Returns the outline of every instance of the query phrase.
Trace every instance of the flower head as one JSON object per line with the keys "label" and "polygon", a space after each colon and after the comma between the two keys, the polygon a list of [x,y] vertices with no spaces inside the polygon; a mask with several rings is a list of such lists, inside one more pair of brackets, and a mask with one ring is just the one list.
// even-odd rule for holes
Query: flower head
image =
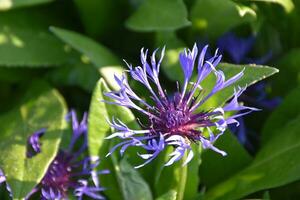
{"label": "flower head", "polygon": [[[163,48],[161,52],[161,56],[158,62],[156,60],[156,49],[148,62],[148,51],[141,50],[141,66],[134,67],[128,63],[129,72],[132,78],[136,81],[140,82],[150,93],[152,103],[148,103],[132,90],[124,74],[120,77],[114,76],[121,90],[107,93],[105,95],[115,100],[109,103],[134,109],[145,115],[148,119],[148,123],[144,126],[145,130],[133,130],[117,118],[108,123],[117,131],[106,138],[110,139],[116,137],[121,138],[123,141],[112,148],[108,155],[109,155],[119,147],[122,155],[129,146],[137,146],[145,149],[147,153],[142,154],[138,153],[141,158],[146,160],[140,167],[152,161],[162,151],[168,146],[172,146],[175,150],[170,154],[170,158],[166,165],[170,165],[186,156],[184,164],[188,163],[194,156],[190,143],[195,143],[202,144],[203,148],[212,150],[225,156],[225,152],[212,145],[224,132],[229,124],[238,124],[235,118],[239,116],[244,115],[256,109],[238,104],[237,98],[241,95],[245,88],[238,88],[234,93],[234,98],[227,105],[208,110],[201,109],[201,105],[217,92],[233,84],[243,76],[243,70],[234,76],[226,80],[224,73],[216,68],[220,61],[222,56],[216,51],[214,55],[208,59],[204,59],[208,46],[206,46],[198,54],[198,49],[195,44],[192,50],[185,50],[179,55],[179,59],[184,75],[183,86],[171,95],[168,95],[161,85],[159,78],[159,72],[165,49]],[[206,93],[201,85],[203,80],[212,72],[216,77],[216,83],[210,92]],[[225,119],[225,111],[241,111],[243,112]],[[194,69],[195,67],[198,73],[195,82],[190,83]],[[204,135],[205,130],[209,136]]]}
{"label": "flower head", "polygon": [[[73,191],[75,196],[80,200],[85,195],[95,199],[105,199],[100,193],[104,189],[98,186],[97,174],[105,174],[109,172],[106,170],[95,172],[94,169],[99,163],[99,161],[90,157],[84,157],[83,159],[79,159],[81,154],[83,154],[87,146],[87,114],[85,113],[81,122],[78,122],[75,111],[71,111],[67,118],[67,119],[71,118],[73,133],[68,149],[64,150],[60,149],[55,158],[50,165],[45,175],[40,183],[27,197],[40,190],[42,199],[66,199],[69,193]],[[41,150],[39,139],[39,137],[43,135],[40,130],[38,131],[30,137],[28,141],[35,153],[39,153]],[[75,148],[75,144],[79,138],[83,138],[83,142],[80,147],[79,150]],[[88,186],[88,178],[92,178],[93,186]],[[31,157],[33,153],[29,153],[29,157]]]}

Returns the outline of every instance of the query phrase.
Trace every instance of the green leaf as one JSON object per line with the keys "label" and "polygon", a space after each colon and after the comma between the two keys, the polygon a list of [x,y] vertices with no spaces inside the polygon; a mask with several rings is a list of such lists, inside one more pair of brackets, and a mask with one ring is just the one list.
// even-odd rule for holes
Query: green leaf
{"label": "green leaf", "polygon": [[300,157],[298,152],[300,151],[300,141],[299,137],[300,131],[300,116],[294,119],[294,120],[288,123],[282,128],[278,130],[272,130],[277,132],[274,136],[260,151],[251,165],[231,178],[208,191],[205,197],[206,200],[230,200],[239,199],[247,195],[258,191],[283,185],[294,181],[300,179],[299,171],[300,169]]}
{"label": "green leaf", "polygon": [[[68,56],[64,49],[63,43],[49,33],[48,34],[47,27],[48,19],[43,16],[38,12],[26,12],[17,10],[19,11],[0,13],[0,67],[6,66],[7,67],[21,66],[32,67],[44,67],[57,66],[66,62]],[[36,23],[32,23],[33,20]]]}
{"label": "green leaf", "polygon": [[[229,99],[233,94],[233,88],[240,86],[241,87],[249,86],[276,73],[278,72],[278,69],[267,66],[257,65],[237,65],[225,63],[222,63],[217,66],[217,68],[223,71],[225,75],[226,79],[228,79],[238,73],[244,69],[244,74],[242,78],[230,86],[212,96],[201,108],[210,108],[215,106],[219,106]],[[178,81],[183,82],[183,73],[181,68],[178,62],[178,55],[181,49],[179,49],[166,52],[171,55],[166,55],[166,60],[167,64],[163,65],[164,72],[174,81]],[[205,89],[206,93],[210,92],[215,84],[215,77],[212,72],[200,85]],[[194,79],[196,76],[196,70],[194,70]]]}
{"label": "green leaf", "polygon": [[119,165],[118,179],[120,184],[123,191],[123,198],[126,200],[152,200],[152,196],[151,191],[148,185],[141,176],[138,171],[131,166],[126,160],[127,159],[122,159]]}
{"label": "green leaf", "polygon": [[23,7],[28,6],[33,6],[45,3],[48,3],[53,1],[55,0],[1,0],[0,3],[0,11],[9,10],[15,8]]}
{"label": "green leaf", "polygon": [[273,131],[280,129],[292,119],[295,119],[298,115],[299,117],[300,109],[300,105],[299,101],[300,97],[300,88],[298,85],[298,87],[290,92],[283,100],[279,107],[275,109],[265,123],[262,130],[262,135],[261,139],[263,144],[264,144],[270,141],[276,132],[277,133],[279,132]]}
{"label": "green leaf", "polygon": [[119,86],[115,80],[114,77],[116,74],[119,77],[123,74],[124,70],[121,66],[104,66],[99,69],[99,71],[101,75],[106,81],[113,90],[118,90],[120,89]]}
{"label": "green leaf", "polygon": [[107,158],[104,157],[109,151],[110,148],[115,144],[113,140],[104,140],[105,137],[112,133],[111,127],[109,125],[106,120],[111,118],[116,117],[131,127],[135,128],[139,125],[134,121],[136,119],[129,109],[123,107],[110,105],[103,102],[103,100],[109,100],[102,93],[110,91],[103,79],[100,79],[97,84],[94,91],[89,111],[88,126],[89,135],[88,137],[89,147],[88,145],[90,156],[100,156],[104,161],[100,164],[101,169],[110,169],[111,173],[101,180],[101,184],[109,189],[105,190],[105,194],[111,199],[121,199],[125,198],[126,191],[123,191],[123,183],[119,181],[124,177],[121,177],[119,164],[117,159],[114,154]]}
{"label": "green leaf", "polygon": [[93,63],[96,68],[100,72],[101,76],[105,78],[110,87],[116,88],[116,84],[114,78],[113,79],[114,74],[120,74],[121,69],[119,60],[110,50],[89,38],[78,33],[77,33],[59,28],[51,27],[50,29],[56,36],[82,54],[85,62],[89,62]]}
{"label": "green leaf", "polygon": [[166,193],[155,199],[158,200],[176,200],[177,193],[176,190],[171,190]]}
{"label": "green leaf", "polygon": [[[52,160],[56,155],[61,138],[63,129],[66,125],[65,118],[67,112],[65,104],[62,98],[56,90],[50,89],[39,84],[29,92],[31,94],[40,94],[38,95],[33,95],[24,103],[17,108],[0,117],[2,123],[0,125],[1,129],[0,140],[1,155],[0,156],[0,167],[6,175],[8,183],[13,193],[14,199],[23,199],[32,190],[34,186],[38,184],[43,177]],[[42,128],[46,128],[47,130],[41,140],[42,146],[42,152],[30,159],[26,157],[27,140],[30,135]]]}
{"label": "green leaf", "polygon": [[174,30],[190,25],[190,23],[187,18],[188,13],[186,8],[182,0],[146,0],[138,9],[126,22],[126,26],[131,29],[137,31],[155,31],[170,30]]}
{"label": "green leaf", "polygon": [[[247,87],[276,73],[280,71],[279,70],[275,68],[267,66],[257,65],[237,65],[225,63],[221,63],[217,68],[223,71],[225,75],[226,79],[228,79],[238,73],[244,69],[244,74],[241,79],[240,79],[236,82],[230,86],[217,93],[210,98],[203,106],[209,108],[222,105],[223,104],[233,95],[233,89],[239,87]],[[212,89],[215,84],[215,78],[213,74],[212,74],[207,77],[207,79],[203,81],[202,87],[209,90]]]}
{"label": "green leaf", "polygon": [[234,2],[229,0],[213,0],[215,1],[207,0],[197,0],[192,8],[191,13],[191,17],[193,28],[199,31],[205,30],[211,38],[215,39],[232,28],[238,25],[252,21],[256,18],[255,12],[250,8],[245,9],[245,6],[241,6]]}
{"label": "green leaf", "polygon": [[105,66],[111,66],[120,64],[119,60],[110,50],[91,39],[78,33],[55,27],[51,27],[50,30],[59,38],[63,41],[68,44],[75,49],[83,54],[88,57],[92,63],[94,63],[97,68],[99,68]]}
{"label": "green leaf", "polygon": [[202,183],[208,188],[208,189],[225,180],[234,174],[246,167],[251,163],[252,159],[248,153],[239,142],[235,136],[229,131],[226,131],[220,138],[220,139],[216,141],[215,146],[227,152],[227,156],[223,157],[216,153],[212,151],[205,151],[202,155],[202,162],[200,166],[200,170],[199,170]]}

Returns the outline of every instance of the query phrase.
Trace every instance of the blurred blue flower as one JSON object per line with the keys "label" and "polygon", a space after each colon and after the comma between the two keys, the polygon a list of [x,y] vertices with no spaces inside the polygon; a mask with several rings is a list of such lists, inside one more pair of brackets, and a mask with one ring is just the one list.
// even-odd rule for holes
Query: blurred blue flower
{"label": "blurred blue flower", "polygon": [[[187,155],[183,165],[191,161],[194,155],[191,145],[192,142],[201,144],[204,149],[210,149],[225,156],[225,152],[215,147],[213,144],[224,132],[229,124],[239,125],[236,118],[257,109],[250,107],[239,105],[237,99],[246,88],[239,88],[235,90],[233,99],[223,107],[219,107],[209,110],[202,110],[201,105],[217,92],[233,84],[243,76],[243,70],[226,81],[224,73],[216,68],[220,61],[222,56],[216,51],[214,55],[207,60],[205,57],[208,46],[205,46],[199,54],[197,46],[195,44],[192,50],[185,50],[179,55],[179,59],[184,75],[184,81],[181,89],[177,85],[177,91],[172,95],[168,95],[161,85],[159,79],[160,66],[164,56],[165,49],[163,48],[161,52],[161,56],[158,62],[156,60],[156,54],[157,50],[154,51],[148,63],[148,50],[141,49],[141,66],[134,67],[127,63],[131,77],[143,85],[150,94],[153,103],[147,102],[136,94],[129,85],[125,73],[120,77],[115,76],[115,79],[121,90],[106,93],[104,94],[114,100],[108,103],[126,107],[134,109],[145,115],[148,120],[148,124],[144,126],[145,130],[133,130],[121,121],[113,118],[110,125],[117,131],[106,138],[110,139],[117,137],[124,140],[111,149],[108,156],[120,146],[121,156],[129,146],[134,146],[140,147],[148,153],[138,153],[139,156],[146,161],[135,168],[141,167],[150,162],[162,151],[168,146],[172,146],[174,149],[170,155],[170,159],[165,165],[170,165]],[[216,82],[212,90],[208,94],[201,86],[202,81],[212,72],[216,77]],[[224,113],[228,111],[240,111],[239,114],[226,118]],[[191,79],[195,65],[198,73],[195,82],[191,83]],[[209,134],[203,134],[205,130]]]}
{"label": "blurred blue flower", "polygon": [[[228,57],[230,61],[236,64],[248,63],[259,64],[263,64],[270,60],[272,56],[272,52],[270,51],[262,57],[254,59],[248,57],[248,55],[252,49],[256,40],[255,36],[251,36],[243,38],[237,36],[232,32],[228,32],[221,36],[218,41],[217,45],[220,49],[221,52],[225,53]],[[240,100],[247,103],[263,109],[272,110],[278,106],[281,101],[281,98],[277,97],[269,99],[266,91],[267,85],[265,81],[248,87],[246,91],[241,95]],[[232,131],[238,138],[240,142],[248,147],[248,149],[253,150],[253,146],[249,140],[249,133],[253,131],[247,130],[243,117],[236,118],[240,124],[240,127],[230,126],[230,128]],[[254,137],[257,137],[257,134],[254,134]]]}
{"label": "blurred blue flower", "polygon": [[[69,192],[73,191],[75,196],[80,200],[82,199],[84,195],[88,196],[94,199],[105,199],[100,193],[105,189],[99,186],[98,175],[110,173],[106,170],[95,172],[94,169],[99,165],[99,160],[89,157],[79,158],[84,153],[87,147],[87,114],[85,113],[81,122],[78,122],[75,111],[71,111],[67,117],[67,121],[71,119],[73,134],[68,149],[59,151],[55,158],[50,165],[45,175],[40,183],[27,197],[28,199],[33,194],[41,190],[41,199],[66,199]],[[28,140],[29,143],[35,153],[39,153],[41,150],[39,139],[44,133],[45,129],[43,129],[33,134]],[[77,143],[79,138],[83,138],[83,142],[80,146],[78,150],[75,150],[75,143]],[[88,182],[88,178],[92,178],[93,185],[89,187]],[[31,153],[27,153],[31,157],[34,155]]]}
{"label": "blurred blue flower", "polygon": [[256,39],[253,35],[244,38],[236,36],[233,32],[227,32],[217,40],[217,45],[220,50],[220,52],[225,53],[229,58],[231,62],[236,64],[247,63],[263,64],[270,60],[272,56],[272,52],[270,51],[263,56],[259,58],[253,59],[248,57],[248,55],[252,49],[254,45]]}

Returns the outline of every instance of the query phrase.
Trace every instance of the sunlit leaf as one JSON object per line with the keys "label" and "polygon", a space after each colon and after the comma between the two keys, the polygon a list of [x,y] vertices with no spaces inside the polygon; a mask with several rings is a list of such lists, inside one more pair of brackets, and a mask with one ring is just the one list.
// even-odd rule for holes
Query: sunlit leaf
{"label": "sunlit leaf", "polygon": [[176,200],[176,198],[177,192],[175,190],[171,190],[162,195],[155,199],[158,200]]}
{"label": "sunlit leaf", "polygon": [[[294,8],[294,4],[292,0],[248,0],[246,1],[254,2],[258,2],[273,3],[281,5],[285,10],[287,12],[291,12]],[[241,1],[241,2],[243,1],[239,0],[237,1]]]}
{"label": "sunlit leaf", "polygon": [[[103,93],[110,91],[103,79],[100,79],[94,91],[90,107],[88,124],[89,136],[89,151],[92,156],[100,156],[103,161],[101,164],[101,168],[106,169],[110,169],[111,173],[106,176],[101,182],[104,187],[109,188],[105,192],[108,197],[112,199],[138,199],[141,197],[135,196],[132,192],[132,187],[136,187],[133,182],[131,186],[129,183],[134,180],[130,180],[130,177],[133,176],[139,180],[142,181],[137,172],[133,172],[134,169],[130,169],[130,173],[134,173],[129,176],[125,177],[121,169],[120,170],[121,165],[118,160],[118,157],[114,154],[109,157],[105,158],[105,156],[109,151],[109,150],[115,142],[111,140],[105,140],[104,138],[113,132],[106,120],[111,120],[112,117],[116,117],[133,128],[137,128],[138,126],[133,115],[129,109],[123,107],[115,106],[110,105],[103,102],[103,100],[109,100],[104,97]],[[151,195],[151,193],[145,193],[149,189],[146,183],[142,183],[144,184],[143,188],[145,189],[144,193],[146,199],[150,199],[149,194]],[[129,168],[125,162],[126,166],[123,170],[127,171]],[[124,180],[126,183],[124,186]]]}
{"label": "sunlit leaf", "polygon": [[[40,182],[53,158],[54,158],[57,152],[62,134],[63,129],[66,124],[65,120],[66,112],[66,107],[62,98],[56,90],[43,87],[42,84],[37,83],[38,85],[33,88],[30,92],[32,96],[21,105],[8,113],[0,116],[1,122],[0,146],[1,150],[0,161],[0,167],[4,172],[15,199],[23,199],[32,190],[34,186]],[[46,128],[47,130],[41,140],[42,146],[42,152],[30,159],[26,157],[27,145],[27,141],[29,136],[41,128]]]}
{"label": "sunlit leaf", "polygon": [[10,10],[11,9],[16,8],[29,6],[33,6],[41,4],[48,3],[53,1],[55,0],[0,0],[0,11]]}
{"label": "sunlit leaf", "polygon": [[[64,45],[56,38],[49,33],[46,27],[48,22],[46,17],[41,17],[39,12],[31,12],[19,11],[15,12],[0,13],[0,67],[4,66],[9,67],[19,66],[20,67],[46,67],[57,66],[63,63],[65,63],[68,57],[67,53],[64,49]],[[32,20],[37,21],[31,27]],[[45,19],[41,22],[39,18]]]}
{"label": "sunlit leaf", "polygon": [[87,59],[90,59],[91,62],[95,64],[97,68],[99,68],[103,66],[110,66],[117,65],[120,63],[118,58],[108,49],[100,44],[85,36],[75,32],[55,27],[51,27],[50,29],[56,36],[75,49],[80,52],[87,56]]}

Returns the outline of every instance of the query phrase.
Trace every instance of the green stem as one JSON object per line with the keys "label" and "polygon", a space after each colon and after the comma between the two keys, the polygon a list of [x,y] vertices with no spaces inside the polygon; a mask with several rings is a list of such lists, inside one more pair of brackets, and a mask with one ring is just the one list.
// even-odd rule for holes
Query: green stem
{"label": "green stem", "polygon": [[[180,166],[180,174],[178,186],[177,191],[177,196],[176,200],[183,200],[184,196],[185,189],[187,177],[187,168],[188,168],[186,164],[184,167]],[[182,163],[184,162],[187,156],[186,153],[182,159]]]}

